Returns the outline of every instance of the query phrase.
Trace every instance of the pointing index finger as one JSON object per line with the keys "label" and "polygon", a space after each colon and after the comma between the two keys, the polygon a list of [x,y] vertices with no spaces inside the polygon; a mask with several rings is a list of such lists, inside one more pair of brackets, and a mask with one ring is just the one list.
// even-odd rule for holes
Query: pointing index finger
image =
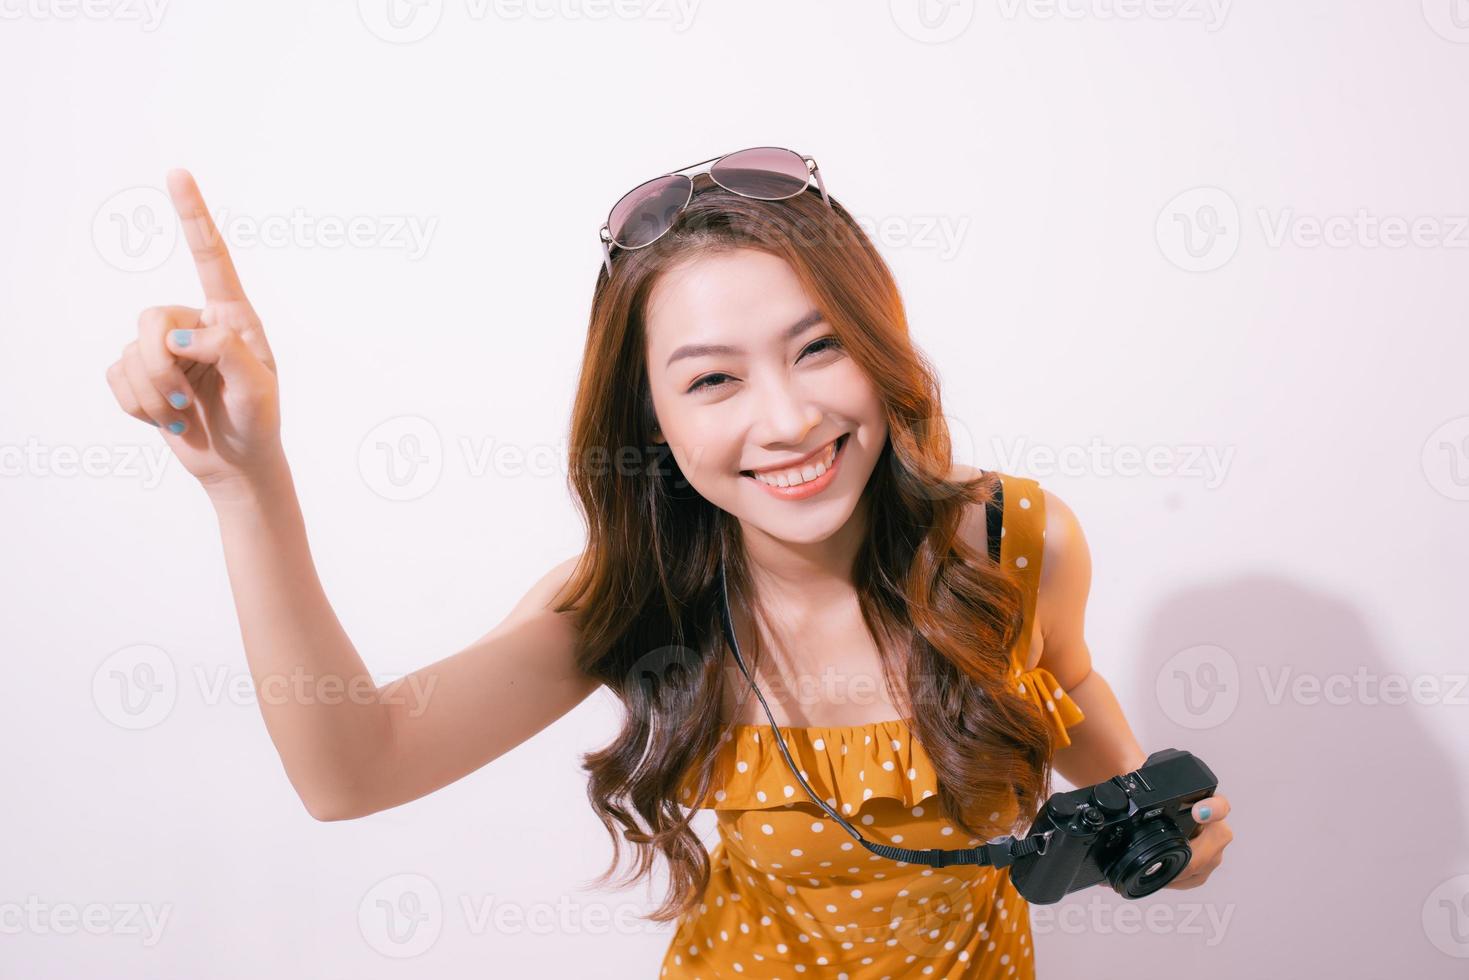
{"label": "pointing index finger", "polygon": [[180,220],[193,257],[206,300],[213,301],[244,301],[246,297],[224,241],[207,209],[197,185],[188,170],[176,169],[168,172],[167,182],[171,199]]}

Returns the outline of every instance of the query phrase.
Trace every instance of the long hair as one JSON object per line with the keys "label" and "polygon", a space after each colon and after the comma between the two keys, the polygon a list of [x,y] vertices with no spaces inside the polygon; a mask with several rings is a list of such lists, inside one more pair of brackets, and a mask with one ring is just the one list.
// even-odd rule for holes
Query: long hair
{"label": "long hair", "polygon": [[[830,209],[813,189],[778,203],[753,200],[713,187],[698,191],[671,230],[649,247],[614,254],[612,276],[601,270],[595,289],[569,438],[569,483],[587,526],[587,546],[558,611],[576,610],[579,667],[608,686],[626,708],[623,726],[609,746],[583,756],[591,804],[613,840],[613,862],[595,883],[604,885],[622,862],[622,839],[634,844],[635,863],[621,885],[647,876],[659,852],[669,863],[669,894],[648,919],[667,922],[696,906],[710,878],[709,856],[675,790],[689,772],[706,798],[725,727],[719,722],[727,665],[718,601],[718,562],[724,556],[731,603],[749,602],[752,592],[737,520],[696,493],[663,443],[658,445],[645,356],[645,303],[659,274],[678,262],[723,250],[748,247],[779,256],[789,264],[842,344],[881,395],[890,434],[862,496],[869,525],[852,572],[864,619],[881,652],[883,676],[937,770],[939,806],[967,833],[989,838],[1032,819],[1049,791],[1053,735],[1036,708],[1015,691],[1008,657],[1023,627],[1018,581],[959,537],[965,507],[989,501],[994,488],[988,480],[951,481],[952,450],[934,370],[913,344],[892,273],[862,229],[833,197]],[[1016,824],[989,827],[987,800],[1014,799]]]}

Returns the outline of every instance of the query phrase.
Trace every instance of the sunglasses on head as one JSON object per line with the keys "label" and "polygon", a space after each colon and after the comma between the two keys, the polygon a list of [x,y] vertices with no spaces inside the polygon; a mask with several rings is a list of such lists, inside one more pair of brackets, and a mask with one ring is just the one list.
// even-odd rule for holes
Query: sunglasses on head
{"label": "sunglasses on head", "polygon": [[599,230],[607,273],[611,275],[611,246],[632,250],[650,245],[672,228],[680,211],[690,203],[694,190],[694,177],[706,173],[719,187],[748,198],[771,201],[788,199],[806,190],[813,176],[826,204],[832,206],[815,160],[784,148],[767,146],[745,149],[700,162],[645,182],[627,193],[613,206],[605,223]]}

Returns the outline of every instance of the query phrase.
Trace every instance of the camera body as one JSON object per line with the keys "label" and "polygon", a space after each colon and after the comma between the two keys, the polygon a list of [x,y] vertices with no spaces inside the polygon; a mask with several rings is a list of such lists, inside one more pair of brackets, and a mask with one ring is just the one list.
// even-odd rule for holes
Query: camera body
{"label": "camera body", "polygon": [[1215,793],[1218,781],[1207,765],[1187,751],[1170,748],[1152,753],[1140,768],[1089,787],[1051,795],[1038,814],[1026,837],[1050,833],[1043,851],[1014,859],[1010,869],[1011,879],[1021,896],[1033,904],[1052,904],[1071,892],[1104,882],[1126,898],[1137,900],[1165,886],[1186,867],[1193,853],[1187,842],[1201,829],[1192,814],[1192,804]]}

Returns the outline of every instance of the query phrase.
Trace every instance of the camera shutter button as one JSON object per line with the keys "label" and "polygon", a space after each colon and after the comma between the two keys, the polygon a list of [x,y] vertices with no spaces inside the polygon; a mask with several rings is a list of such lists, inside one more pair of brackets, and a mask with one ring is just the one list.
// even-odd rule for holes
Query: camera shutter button
{"label": "camera shutter button", "polygon": [[1089,801],[1091,805],[1109,815],[1118,815],[1125,814],[1128,809],[1128,796],[1124,790],[1111,781],[1107,781],[1095,785],[1091,791]]}

